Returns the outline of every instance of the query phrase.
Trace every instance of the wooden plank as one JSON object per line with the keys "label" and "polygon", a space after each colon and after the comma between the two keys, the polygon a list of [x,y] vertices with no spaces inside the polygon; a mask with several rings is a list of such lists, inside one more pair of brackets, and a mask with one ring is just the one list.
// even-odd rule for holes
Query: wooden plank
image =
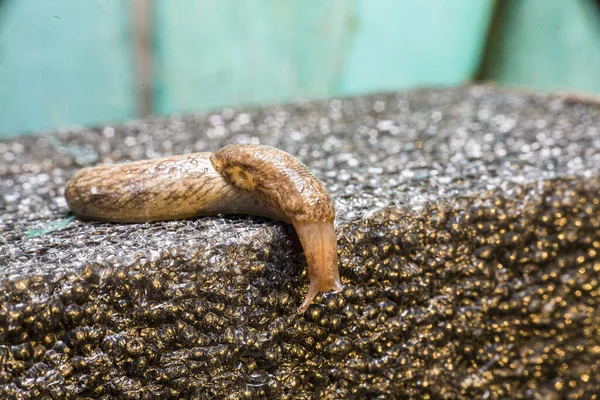
{"label": "wooden plank", "polygon": [[334,94],[358,94],[423,86],[445,86],[461,84],[473,78],[478,69],[482,57],[485,40],[494,7],[494,1],[444,0],[415,1],[411,0],[357,0],[354,27],[339,80],[334,90]]}
{"label": "wooden plank", "polygon": [[246,1],[222,0],[179,1],[155,0],[157,39],[155,87],[156,112],[163,113],[203,110],[226,105],[287,101],[299,96],[327,95],[340,61],[334,58],[343,44],[349,3],[343,0],[323,1],[305,1],[250,0]]}
{"label": "wooden plank", "polygon": [[505,0],[499,2],[490,40],[481,74],[482,78],[515,85],[521,85],[543,90],[576,90],[600,93],[600,3],[586,0],[567,1],[561,0]]}
{"label": "wooden plank", "polygon": [[424,2],[409,0],[183,0],[177,1],[155,0],[156,53],[155,66],[155,111],[164,114],[212,109],[223,106],[279,102],[302,98],[311,98],[394,90],[413,86],[438,84],[453,85],[471,79],[479,64],[483,43],[493,7],[493,0],[472,1],[468,0],[431,0]]}
{"label": "wooden plank", "polygon": [[22,133],[54,129],[75,124],[89,125],[120,121],[136,116],[136,108],[132,66],[129,6],[127,2],[96,0],[65,0],[49,2],[36,0],[5,1],[0,12],[0,137],[6,137]]}

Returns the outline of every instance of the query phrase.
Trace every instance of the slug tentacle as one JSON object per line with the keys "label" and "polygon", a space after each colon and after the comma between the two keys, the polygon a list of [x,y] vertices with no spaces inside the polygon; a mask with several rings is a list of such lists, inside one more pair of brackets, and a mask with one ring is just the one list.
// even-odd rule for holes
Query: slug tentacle
{"label": "slug tentacle", "polygon": [[334,226],[335,213],[333,203],[323,184],[312,174],[306,166],[289,154],[268,146],[246,145],[229,145],[215,153],[200,153],[114,165],[105,165],[79,170],[66,185],[65,196],[72,211],[82,218],[118,222],[138,222],[186,218],[194,216],[239,213],[259,215],[292,223],[298,235],[306,256],[310,281],[309,291],[299,310],[303,313],[320,291],[342,291],[338,268],[336,236]]}

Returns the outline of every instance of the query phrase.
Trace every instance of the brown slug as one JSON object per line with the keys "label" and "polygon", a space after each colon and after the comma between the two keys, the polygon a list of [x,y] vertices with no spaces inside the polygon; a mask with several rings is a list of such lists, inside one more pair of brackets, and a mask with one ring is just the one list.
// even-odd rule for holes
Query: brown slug
{"label": "brown slug", "polygon": [[285,152],[269,146],[255,145],[229,145],[214,153],[199,153],[113,165],[103,165],[80,170],[67,182],[65,196],[70,209],[81,218],[117,222],[140,222],[189,218],[187,217],[237,213],[257,215],[284,221],[293,224],[304,250],[309,270],[310,286],[305,299],[298,310],[304,312],[319,292],[334,291],[339,293],[342,289],[338,270],[337,247],[334,225],[335,210],[331,198],[322,183],[297,159]]}

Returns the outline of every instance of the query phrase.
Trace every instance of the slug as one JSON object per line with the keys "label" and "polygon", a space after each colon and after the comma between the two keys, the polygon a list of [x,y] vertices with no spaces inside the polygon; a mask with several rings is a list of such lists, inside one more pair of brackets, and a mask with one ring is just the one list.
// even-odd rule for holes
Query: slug
{"label": "slug", "polygon": [[96,166],[79,170],[66,184],[65,195],[69,207],[79,218],[116,222],[140,222],[189,218],[195,216],[207,216],[221,214],[249,214],[266,217],[290,223],[294,226],[306,256],[310,281],[307,295],[299,308],[299,312],[305,312],[319,292],[334,291],[339,293],[342,289],[338,268],[336,235],[334,227],[335,210],[332,200],[324,186],[303,163],[284,151],[269,146],[255,145],[229,145],[214,153],[197,153],[121,164]]}

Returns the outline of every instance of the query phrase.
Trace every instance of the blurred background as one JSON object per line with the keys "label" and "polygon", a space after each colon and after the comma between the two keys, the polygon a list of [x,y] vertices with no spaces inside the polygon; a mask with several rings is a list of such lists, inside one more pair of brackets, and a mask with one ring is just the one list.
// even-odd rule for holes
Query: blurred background
{"label": "blurred background", "polygon": [[363,94],[428,86],[453,86],[475,81],[489,81],[543,91],[560,90],[600,94],[600,1],[594,0],[149,0],[0,0],[0,139],[78,126],[110,124],[145,116],[208,111],[224,107],[268,104],[298,100]]}

